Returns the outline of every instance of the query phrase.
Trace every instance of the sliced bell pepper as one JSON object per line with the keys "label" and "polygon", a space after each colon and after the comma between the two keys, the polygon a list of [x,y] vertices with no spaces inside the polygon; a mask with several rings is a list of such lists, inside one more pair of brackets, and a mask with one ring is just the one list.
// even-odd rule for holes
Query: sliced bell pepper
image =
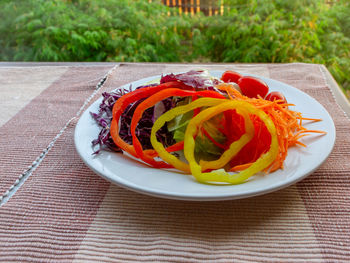
{"label": "sliced bell pepper", "polygon": [[159,91],[139,104],[135,110],[133,116],[130,127],[130,131],[132,135],[133,141],[133,145],[136,152],[138,158],[151,165],[155,167],[160,168],[168,166],[168,164],[162,161],[158,161],[154,160],[154,156],[150,155],[148,151],[143,151],[142,146],[136,135],[136,128],[138,123],[141,118],[144,111],[153,106],[157,103],[169,97],[176,96],[180,97],[191,96],[209,97],[213,98],[226,99],[224,95],[214,91],[205,90],[201,91],[193,91],[185,90],[174,88],[170,88]]}
{"label": "sliced bell pepper", "polygon": [[180,82],[173,81],[154,86],[146,87],[134,90],[134,91],[126,94],[117,100],[114,106],[112,111],[113,117],[111,124],[110,131],[111,136],[115,144],[125,151],[132,155],[132,156],[137,157],[136,150],[135,152],[134,146],[127,143],[120,137],[119,132],[119,121],[121,116],[127,107],[132,103],[136,101],[150,96],[161,90],[171,88],[180,88],[192,90],[194,89]]}
{"label": "sliced bell pepper", "polygon": [[[185,172],[191,172],[190,166],[186,163],[182,161],[175,156],[168,153],[161,143],[157,141],[156,133],[166,122],[171,120],[177,116],[177,115],[184,114],[189,111],[202,107],[214,106],[219,105],[226,102],[227,100],[211,98],[200,98],[195,101],[183,106],[179,106],[170,110],[159,117],[154,124],[152,128],[151,135],[151,143],[154,148],[162,159],[171,164],[176,168]],[[233,142],[227,150],[222,154],[220,158],[214,161],[201,161],[201,170],[213,169],[217,169],[222,167],[226,165],[230,160],[245,144],[251,140],[254,134],[254,128],[252,123],[248,115],[245,111],[240,109],[239,114],[243,115],[247,132],[240,137],[237,141]],[[214,111],[209,115],[207,115],[201,118],[202,122],[209,119],[214,116],[219,112]],[[202,112],[196,116],[203,116]],[[203,111],[207,112],[210,108]]]}
{"label": "sliced bell pepper", "polygon": [[[268,167],[275,159],[278,153],[278,144],[276,128],[270,117],[262,110],[258,109],[248,102],[235,100],[231,100],[205,110],[200,113],[191,120],[188,125],[185,133],[184,148],[184,154],[189,164],[192,175],[200,182],[224,182],[232,184],[237,184],[242,183],[252,176]],[[202,164],[198,164],[195,158],[194,152],[195,144],[194,136],[196,135],[199,125],[206,119],[208,114],[225,111],[230,109],[242,110],[246,111],[250,114],[255,115],[263,121],[271,135],[271,143],[268,151],[259,157],[256,162],[255,162],[246,169],[237,174],[229,174],[223,169],[210,172],[206,172],[202,173]]]}

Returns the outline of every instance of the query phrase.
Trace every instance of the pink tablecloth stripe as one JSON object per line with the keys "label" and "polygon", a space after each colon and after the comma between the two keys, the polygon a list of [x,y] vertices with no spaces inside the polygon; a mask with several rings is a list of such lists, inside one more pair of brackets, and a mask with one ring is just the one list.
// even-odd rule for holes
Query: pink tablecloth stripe
{"label": "pink tablecloth stripe", "polygon": [[96,175],[83,164],[75,150],[73,138],[75,122],[71,122],[64,134],[56,142],[54,147],[47,155],[41,164],[33,174],[9,201],[1,208],[0,219],[0,261],[6,262],[14,260],[19,262],[28,261],[54,262],[61,260],[66,262],[72,260],[76,251],[96,213],[97,209],[109,186],[109,183]]}
{"label": "pink tablecloth stripe", "polygon": [[[10,188],[15,182],[21,173],[27,170],[29,167],[55,137],[65,125],[67,121],[75,115],[84,102],[92,93],[96,87],[112,66],[107,67],[69,67],[66,72],[21,110],[11,119],[0,128],[0,147],[1,162],[0,167],[1,171],[0,176],[0,196]],[[45,77],[44,73],[45,69],[40,68],[40,74]],[[33,75],[33,69],[29,72]],[[13,71],[17,70],[14,67]],[[12,69],[5,69],[8,71]],[[20,90],[16,92],[20,93]]]}
{"label": "pink tablecloth stripe", "polygon": [[[312,95],[329,110],[336,124],[338,133],[337,144],[329,160],[315,173],[297,185],[268,195],[243,200],[208,203],[183,202],[160,199],[141,195],[109,184],[89,170],[79,158],[74,149],[73,133],[76,120],[72,121],[45,157],[39,166],[10,200],[0,208],[0,261],[20,261],[85,262],[89,261],[114,262],[139,261],[172,262],[299,262],[350,261],[349,234],[350,219],[347,215],[350,207],[348,196],[350,189],[349,180],[350,142],[347,135],[350,123],[340,110],[325,83],[318,65],[297,64],[283,65],[192,65],[160,64],[134,65],[127,64],[117,68],[107,80],[100,91],[109,90],[133,80],[166,71],[184,71],[194,68],[228,69],[232,68],[281,80],[295,86]],[[64,124],[74,115],[62,113],[57,115]],[[82,92],[75,113],[89,94]],[[47,93],[42,99],[46,102],[53,93]],[[30,106],[25,113],[31,115]],[[56,120],[48,118],[50,124]],[[36,128],[40,133],[38,124]]]}

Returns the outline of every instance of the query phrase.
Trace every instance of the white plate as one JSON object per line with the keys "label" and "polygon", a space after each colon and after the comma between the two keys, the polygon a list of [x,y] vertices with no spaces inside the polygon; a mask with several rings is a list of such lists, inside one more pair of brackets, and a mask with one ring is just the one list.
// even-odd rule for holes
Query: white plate
{"label": "white plate", "polygon": [[[265,176],[256,176],[251,180],[243,184],[219,186],[198,183],[191,176],[177,172],[152,168],[147,166],[124,155],[107,151],[103,151],[97,156],[92,155],[91,141],[99,134],[99,128],[91,117],[89,112],[97,112],[102,98],[93,103],[82,115],[76,127],[74,138],[77,151],[86,165],[95,172],[111,182],[131,190],[141,193],[164,198],[183,200],[193,200],[202,201],[223,200],[244,198],[268,193],[286,187],[303,179],[316,170],[327,158],[333,149],[336,135],[333,120],[323,106],[310,96],[293,87],[275,80],[259,77],[267,83],[271,90],[277,90],[282,92],[289,102],[297,105],[291,109],[302,112],[304,117],[324,119],[320,122],[310,123],[303,125],[308,128],[326,131],[327,135],[311,135],[300,140],[306,144],[307,148],[299,147],[291,147],[285,162],[285,168]],[[154,76],[131,83],[133,88],[159,78],[159,76]],[[221,71],[209,71],[212,76],[221,77]],[[129,87],[130,83],[124,86]]]}

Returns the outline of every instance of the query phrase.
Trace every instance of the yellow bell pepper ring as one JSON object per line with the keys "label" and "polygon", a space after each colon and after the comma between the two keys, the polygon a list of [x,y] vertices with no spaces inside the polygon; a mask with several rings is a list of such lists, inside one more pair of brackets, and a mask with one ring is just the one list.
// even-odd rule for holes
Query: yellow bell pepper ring
{"label": "yellow bell pepper ring", "polygon": [[190,168],[188,164],[182,161],[175,156],[167,152],[162,144],[157,140],[156,135],[157,131],[167,122],[171,120],[177,116],[185,113],[200,107],[207,106],[211,106],[218,105],[224,101],[228,101],[226,99],[204,98],[200,98],[186,105],[182,106],[178,106],[166,112],[159,117],[155,122],[152,127],[150,140],[152,145],[154,149],[158,154],[160,158],[161,158],[166,162],[172,165],[177,169],[185,172],[190,173]]}
{"label": "yellow bell pepper ring", "polygon": [[[190,172],[190,166],[173,155],[169,154],[161,143],[156,140],[156,133],[166,122],[171,120],[176,117],[176,116],[201,107],[211,107],[222,103],[229,100],[224,99],[204,98],[200,98],[186,105],[174,108],[160,116],[153,125],[151,133],[151,142],[153,147],[161,158],[168,163],[172,164],[176,168],[185,172]],[[219,159],[212,161],[202,161],[200,166],[202,171],[209,169],[216,169],[224,167],[253,137],[254,135],[254,127],[252,122],[249,117],[248,113],[244,109],[240,109],[236,112],[244,117],[246,133],[241,136],[240,139],[232,143],[228,149],[221,155]],[[205,114],[201,113],[197,114],[201,117],[197,118],[202,123],[220,113],[222,111],[214,110],[210,110],[213,108],[210,108],[202,112],[206,112]]]}
{"label": "yellow bell pepper ring", "polygon": [[[222,103],[218,105],[203,111],[192,119],[189,123],[185,132],[184,149],[184,154],[189,164],[192,175],[200,182],[225,182],[231,184],[239,184],[244,182],[252,176],[268,167],[276,158],[278,154],[278,142],[276,128],[270,117],[263,111],[255,107],[251,104],[245,101],[231,100]],[[258,116],[263,122],[271,135],[271,142],[269,151],[259,157],[257,161],[253,163],[250,167],[237,174],[232,174],[228,173],[223,169],[205,173],[202,173],[202,167],[195,159],[194,153],[195,143],[194,136],[196,135],[198,127],[203,121],[207,114],[207,111],[215,112],[229,110],[231,109],[244,110],[250,114]]]}
{"label": "yellow bell pepper ring", "polygon": [[[245,125],[245,133],[238,140],[234,141],[224,153],[216,160],[212,161],[208,161],[200,160],[200,166],[202,171],[209,169],[218,169],[223,167],[254,137],[255,128],[250,118],[248,113],[245,109],[241,108],[242,109],[236,109],[237,113],[243,116]],[[232,110],[233,108],[222,107],[222,102],[219,106],[213,107],[207,109],[199,113],[196,117],[197,127],[201,125],[206,121],[218,114],[227,110]],[[196,135],[198,131],[196,129],[195,133]],[[185,137],[186,139],[186,132]]]}

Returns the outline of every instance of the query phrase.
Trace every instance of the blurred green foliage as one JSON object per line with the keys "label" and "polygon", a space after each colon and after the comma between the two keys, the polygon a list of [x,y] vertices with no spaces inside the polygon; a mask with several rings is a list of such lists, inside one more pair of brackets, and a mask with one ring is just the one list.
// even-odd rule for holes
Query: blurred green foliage
{"label": "blurred green foliage", "polygon": [[[81,61],[180,62],[305,62],[325,64],[338,82],[345,90],[350,90],[350,0],[339,0],[330,5],[323,0],[295,0],[291,1],[279,0],[225,0],[225,15],[208,17],[200,14],[193,16],[179,16],[176,8],[169,8],[154,0],[151,4],[146,0],[51,0],[1,0],[0,5],[0,16],[2,20],[0,24],[0,61]],[[172,15],[168,16],[169,11]]]}

